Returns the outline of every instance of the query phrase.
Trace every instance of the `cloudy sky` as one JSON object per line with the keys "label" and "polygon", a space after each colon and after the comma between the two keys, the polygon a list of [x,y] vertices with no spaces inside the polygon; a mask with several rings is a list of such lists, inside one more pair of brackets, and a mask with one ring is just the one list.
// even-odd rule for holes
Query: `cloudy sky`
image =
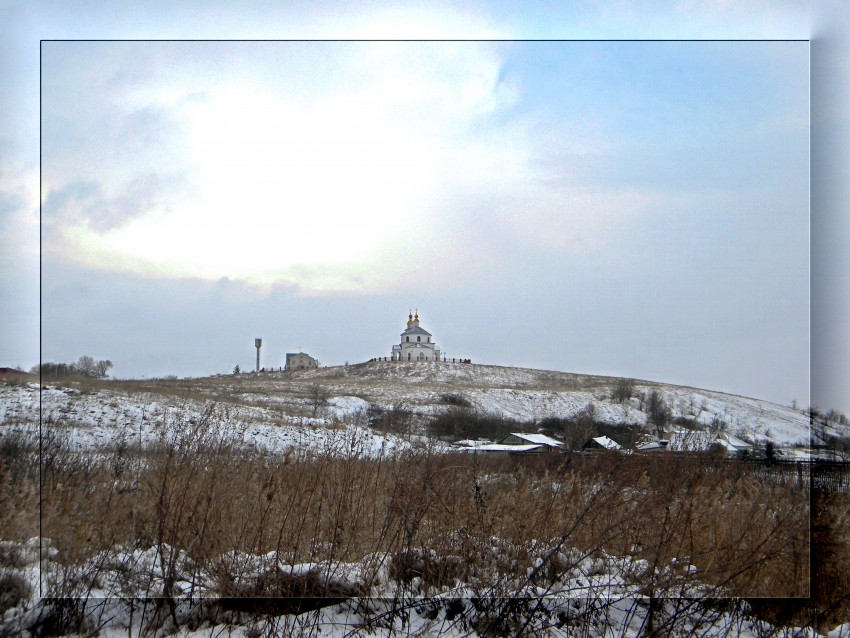
{"label": "cloudy sky", "polygon": [[[844,40],[827,30],[823,48],[816,43],[823,16],[794,3],[757,15],[724,4],[670,4],[666,11],[600,10],[591,3],[524,16],[505,5],[419,5],[417,9],[371,4],[353,12],[331,3],[282,9],[270,16],[244,16],[224,2],[205,14],[148,3],[121,16],[68,3],[11,4],[2,80],[13,87],[2,99],[0,198],[3,250],[0,292],[9,329],[0,338],[0,365],[34,365],[39,359],[39,291],[42,359],[67,362],[85,354],[114,361],[114,376],[201,375],[253,367],[255,337],[263,337],[264,365],[283,366],[285,353],[304,349],[329,365],[388,355],[413,307],[446,354],[479,362],[629,376],[721,390],[778,401],[848,409],[847,335],[834,320],[817,314],[819,293],[840,311],[840,249],[829,260],[829,275],[817,280],[823,252],[840,248],[841,218],[818,221],[817,201],[828,209],[843,195],[829,178],[809,173],[810,162],[833,160],[840,152],[834,131],[847,133],[834,90],[817,72],[818,54],[835,64]],[[418,37],[427,41],[362,41],[362,38]]]}

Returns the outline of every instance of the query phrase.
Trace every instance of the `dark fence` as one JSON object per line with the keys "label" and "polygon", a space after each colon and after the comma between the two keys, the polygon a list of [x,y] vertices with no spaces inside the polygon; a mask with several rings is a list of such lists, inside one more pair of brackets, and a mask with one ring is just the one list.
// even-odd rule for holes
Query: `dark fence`
{"label": "dark fence", "polygon": [[831,492],[845,492],[850,491],[850,463],[817,459],[805,460],[780,460],[769,461],[761,459],[730,461],[748,464],[752,473],[758,477],[767,480],[793,481],[798,484],[808,483],[813,489]]}
{"label": "dark fence", "polygon": [[846,462],[816,460],[809,462],[811,470],[811,484],[814,489],[830,492],[850,492],[850,463]]}
{"label": "dark fence", "polygon": [[850,492],[850,462],[835,461],[818,459],[802,460],[775,460],[769,461],[765,459],[720,457],[697,452],[666,452],[625,457],[615,452],[603,452],[589,455],[578,452],[567,452],[575,458],[611,457],[622,462],[627,458],[636,463],[646,463],[655,471],[680,472],[682,467],[688,472],[697,472],[709,474],[721,473],[734,479],[746,475],[751,476],[759,480],[772,482],[798,489],[811,489],[822,492]]}
{"label": "dark fence", "polygon": [[721,461],[728,464],[730,473],[736,473],[736,466],[759,479],[767,481],[776,481],[790,486],[801,487],[805,486],[817,490],[829,492],[850,492],[850,462],[828,461],[818,459],[804,460],[776,460],[770,461],[763,459],[726,459]]}
{"label": "dark fence", "polygon": [[[376,357],[364,362],[366,363],[381,362],[387,362],[400,363],[402,362],[417,363],[421,361],[415,359],[407,360],[395,360],[390,357],[384,356],[382,357]],[[473,360],[466,358],[442,357],[436,362],[441,363],[448,363],[471,364]],[[426,359],[425,362],[433,362],[433,360]]]}

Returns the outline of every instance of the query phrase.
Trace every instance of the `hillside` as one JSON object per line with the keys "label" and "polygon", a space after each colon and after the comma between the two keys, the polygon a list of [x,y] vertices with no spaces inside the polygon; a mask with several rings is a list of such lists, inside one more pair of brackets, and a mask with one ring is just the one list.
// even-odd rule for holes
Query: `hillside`
{"label": "hillside", "polygon": [[[768,435],[789,451],[808,438],[806,415],[786,407],[705,390],[634,381],[629,400],[613,399],[623,380],[550,371],[476,365],[371,363],[298,372],[129,381],[70,378],[38,385],[24,378],[0,382],[0,478],[8,495],[0,526],[0,548],[9,559],[0,635],[63,635],[217,635],[226,633],[300,635],[372,634],[374,628],[397,628],[399,635],[516,635],[526,625],[534,635],[557,636],[566,622],[587,635],[646,635],[647,623],[664,623],[668,635],[728,636],[747,622],[753,637],[773,631],[745,607],[679,606],[678,599],[795,598],[808,588],[810,527],[842,519],[847,495],[836,492],[818,506],[800,467],[732,462],[720,455],[660,454],[531,455],[526,457],[449,453],[449,444],[424,434],[432,424],[459,415],[476,415],[484,425],[534,430],[545,417],[565,418],[564,437],[584,426],[591,407],[595,426],[644,425],[648,392],[658,391],[682,426],[712,432],[720,428],[758,441]],[[835,591],[846,584],[845,524],[832,522],[836,537],[829,550],[836,567],[817,576]],[[819,624],[829,628],[846,619],[846,606],[836,606]],[[793,627],[812,620],[800,613],[777,621]],[[165,600],[170,607],[136,605],[144,599]],[[71,599],[73,615],[49,601]],[[282,601],[266,608],[250,606],[253,599]],[[386,419],[400,415],[405,427],[396,427]],[[657,602],[646,607],[647,590]]]}
{"label": "hillside", "polygon": [[[639,426],[648,422],[642,397],[656,389],[669,407],[673,418],[694,428],[720,427],[724,432],[759,444],[769,440],[782,448],[805,447],[810,441],[808,417],[803,411],[765,401],[706,390],[635,380],[631,398],[619,403],[612,396],[620,379],[553,371],[471,364],[375,362],[291,372],[231,375],[186,379],[45,383],[41,398],[44,419],[72,425],[80,445],[114,442],[121,432],[156,432],[158,427],[181,414],[197,417],[210,402],[228,406],[230,417],[243,426],[246,441],[273,451],[296,446],[327,446],[330,426],[344,429],[375,450],[382,445],[406,447],[410,443],[389,435],[378,436],[367,427],[368,408],[403,409],[421,417],[439,414],[460,403],[479,413],[528,423],[551,417],[571,419],[591,405],[595,422]],[[38,386],[32,383],[0,387],[0,424],[34,424],[39,400]],[[826,434],[847,436],[847,428],[842,428]]]}

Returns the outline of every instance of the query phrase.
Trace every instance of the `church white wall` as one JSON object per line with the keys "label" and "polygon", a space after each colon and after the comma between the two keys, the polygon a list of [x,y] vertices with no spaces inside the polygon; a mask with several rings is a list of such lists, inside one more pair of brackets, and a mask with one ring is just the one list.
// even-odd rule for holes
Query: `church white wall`
{"label": "church white wall", "polygon": [[426,361],[435,361],[440,355],[440,350],[433,344],[402,343],[401,352],[401,361],[407,361],[409,360],[414,361],[419,360],[420,353],[424,356]]}

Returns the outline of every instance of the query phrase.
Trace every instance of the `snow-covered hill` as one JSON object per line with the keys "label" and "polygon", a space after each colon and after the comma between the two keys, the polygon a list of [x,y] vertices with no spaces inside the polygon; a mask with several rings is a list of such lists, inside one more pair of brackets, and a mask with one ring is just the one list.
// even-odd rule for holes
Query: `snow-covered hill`
{"label": "snow-covered hill", "polygon": [[[368,428],[366,414],[370,407],[385,409],[402,408],[420,416],[437,414],[460,402],[480,412],[528,423],[549,417],[570,418],[592,406],[594,420],[607,424],[644,425],[648,420],[644,398],[654,389],[663,397],[674,417],[707,429],[721,427],[726,433],[758,444],[770,440],[779,447],[807,446],[810,440],[809,416],[803,411],[765,401],[706,390],[635,380],[631,399],[620,403],[612,398],[619,379],[552,371],[468,364],[374,362],[285,373],[243,374],[179,380],[151,380],[45,384],[40,394],[37,384],[0,386],[0,424],[32,427],[37,421],[39,404],[45,422],[66,424],[78,446],[110,445],[129,433],[150,439],[167,424],[198,417],[210,403],[227,407],[228,418],[240,425],[245,441],[270,451],[333,445],[342,432],[359,440],[366,448],[376,450],[383,446],[405,448],[412,443],[397,437],[376,434]],[[849,436],[850,429],[831,423],[826,434]]]}
{"label": "snow-covered hill", "polygon": [[610,424],[645,425],[647,416],[639,396],[657,390],[671,409],[673,417],[690,420],[705,428],[720,424],[727,433],[759,443],[769,440],[781,446],[807,445],[810,440],[808,415],[803,411],[761,400],[694,388],[640,381],[635,381],[632,399],[621,404],[612,398],[618,379],[561,372],[485,365],[377,362],[352,366],[327,368],[279,375],[290,384],[319,384],[333,396],[352,395],[385,408],[401,404],[417,413],[428,414],[447,409],[447,395],[460,396],[481,412],[522,421],[536,421],[548,417],[571,418],[592,405],[594,420]]}

